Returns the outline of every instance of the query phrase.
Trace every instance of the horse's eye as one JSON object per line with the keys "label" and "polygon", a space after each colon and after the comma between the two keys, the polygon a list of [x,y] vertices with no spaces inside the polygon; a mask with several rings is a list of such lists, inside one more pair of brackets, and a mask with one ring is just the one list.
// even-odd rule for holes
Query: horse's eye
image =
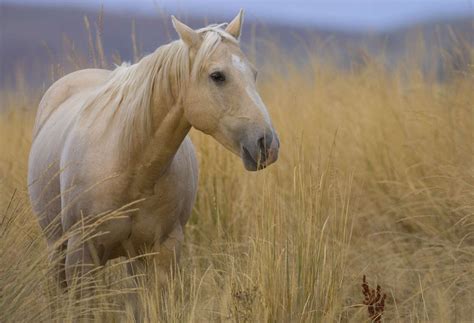
{"label": "horse's eye", "polygon": [[210,74],[210,77],[214,82],[219,83],[223,83],[225,80],[226,79],[224,74],[223,73],[218,71],[219,72],[214,72]]}

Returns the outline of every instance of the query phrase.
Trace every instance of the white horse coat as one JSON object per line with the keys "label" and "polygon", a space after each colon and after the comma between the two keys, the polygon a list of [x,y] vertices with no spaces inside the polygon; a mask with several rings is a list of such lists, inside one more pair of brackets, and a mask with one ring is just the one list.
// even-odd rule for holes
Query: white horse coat
{"label": "white horse coat", "polygon": [[[69,74],[52,85],[45,94],[39,106],[29,162],[29,191],[33,208],[46,235],[52,257],[58,257],[66,249],[66,258],[60,262],[60,281],[70,282],[75,271],[84,274],[94,267],[119,256],[134,256],[150,248],[158,254],[156,261],[165,271],[179,254],[179,248],[183,238],[183,228],[189,218],[197,192],[198,169],[193,146],[187,134],[192,126],[212,136],[242,158],[247,169],[258,170],[277,160],[279,142],[263,103],[255,89],[255,71],[240,50],[238,44],[242,20],[242,12],[223,30],[221,25],[208,27],[195,31],[173,18],[174,26],[182,39],[159,48],[136,64],[119,67],[115,70],[86,69]],[[94,216],[116,210],[133,201],[136,209],[120,217],[101,222],[95,228],[98,235],[86,243],[75,228]],[[64,235],[66,240],[58,245]]]}

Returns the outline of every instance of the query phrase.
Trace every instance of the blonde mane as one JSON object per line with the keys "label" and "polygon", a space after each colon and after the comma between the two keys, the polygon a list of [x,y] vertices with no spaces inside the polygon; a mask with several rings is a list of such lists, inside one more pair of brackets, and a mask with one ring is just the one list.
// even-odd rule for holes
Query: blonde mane
{"label": "blonde mane", "polygon": [[[120,131],[119,139],[122,146],[122,151],[128,154],[133,153],[135,147],[142,147],[154,132],[154,126],[152,100],[154,96],[167,101],[170,107],[180,100],[180,96],[189,84],[189,80],[197,75],[211,55],[223,40],[227,40],[238,45],[237,40],[223,29],[226,24],[208,26],[197,31],[202,37],[202,43],[194,59],[191,67],[188,47],[180,40],[174,41],[168,44],[161,46],[154,52],[146,56],[134,65],[123,64],[115,69],[105,83],[93,92],[83,106],[82,110],[87,122],[92,123],[100,117],[107,124],[105,131],[111,127]],[[160,93],[152,93],[156,90]]]}

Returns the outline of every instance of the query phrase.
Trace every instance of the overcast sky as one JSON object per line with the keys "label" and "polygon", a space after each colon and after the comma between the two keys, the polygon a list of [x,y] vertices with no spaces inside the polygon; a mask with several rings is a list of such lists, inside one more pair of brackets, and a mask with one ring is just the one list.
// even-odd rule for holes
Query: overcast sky
{"label": "overcast sky", "polygon": [[275,20],[290,24],[315,26],[340,29],[381,30],[395,28],[407,24],[432,19],[474,16],[474,0],[239,0],[187,0],[47,0],[0,0],[9,3],[41,4],[43,5],[88,7],[97,10],[103,3],[106,11],[123,11],[156,15],[158,7],[170,14],[181,15],[211,16],[216,15],[232,16],[241,8],[246,9],[246,16],[251,19],[257,19],[262,21]]}

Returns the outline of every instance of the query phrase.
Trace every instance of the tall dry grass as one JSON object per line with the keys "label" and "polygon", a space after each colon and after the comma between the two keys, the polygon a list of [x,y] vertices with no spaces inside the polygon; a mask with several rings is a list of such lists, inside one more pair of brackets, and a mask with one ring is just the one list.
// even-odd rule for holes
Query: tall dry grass
{"label": "tall dry grass", "polygon": [[[383,320],[405,322],[465,322],[473,320],[474,258],[474,201],[473,126],[474,78],[472,66],[474,47],[466,43],[468,55],[462,71],[451,68],[454,57],[445,53],[443,63],[450,75],[442,82],[435,81],[412,57],[390,70],[367,54],[357,67],[344,71],[310,53],[310,60],[302,67],[288,58],[275,55],[262,66],[260,92],[270,111],[282,144],[279,162],[263,172],[245,173],[240,161],[208,137],[192,131],[200,163],[200,181],[197,201],[187,228],[180,269],[169,280],[168,292],[164,294],[154,285],[143,282],[138,291],[142,316],[148,321],[185,322],[229,321],[244,322],[326,322],[330,321],[357,322],[369,320],[360,283],[364,274],[373,285],[381,285],[386,296]],[[92,299],[76,299],[72,293],[61,294],[56,290],[43,236],[29,207],[26,184],[27,160],[34,111],[40,97],[39,91],[18,91],[1,94],[5,113],[0,116],[0,255],[0,321],[72,321],[86,313],[101,321],[133,320],[133,310],[128,301],[132,283],[126,278],[123,259],[109,264],[96,278]],[[91,52],[95,64],[106,64],[100,53]],[[89,29],[91,47],[96,46]]]}

